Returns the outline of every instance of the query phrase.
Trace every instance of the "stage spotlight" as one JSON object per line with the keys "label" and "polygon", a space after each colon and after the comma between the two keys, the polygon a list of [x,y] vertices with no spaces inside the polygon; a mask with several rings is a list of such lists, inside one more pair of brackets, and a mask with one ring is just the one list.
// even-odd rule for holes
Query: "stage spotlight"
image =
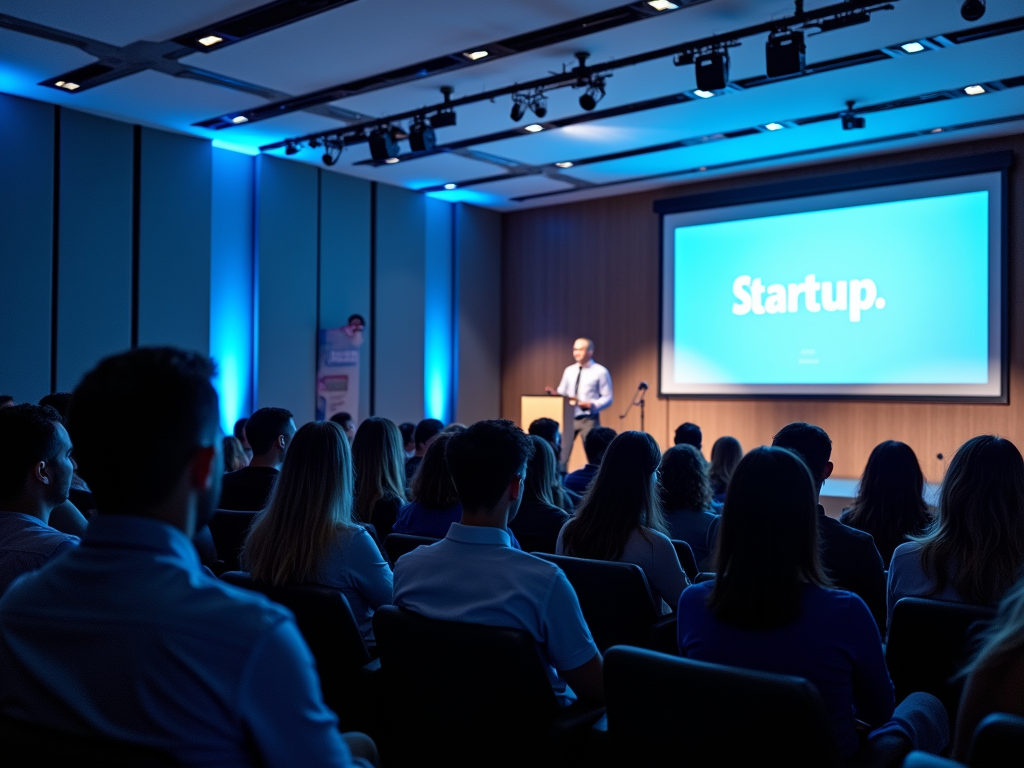
{"label": "stage spotlight", "polygon": [[513,103],[510,114],[511,119],[516,122],[520,121],[526,113],[527,106],[525,97],[517,93],[512,95]]}
{"label": "stage spotlight", "polygon": [[702,55],[695,59],[695,71],[698,90],[709,91],[720,91],[725,89],[728,83],[728,77],[729,57],[727,51],[723,49]]}
{"label": "stage spotlight", "polygon": [[546,115],[548,111],[547,106],[547,99],[542,91],[538,91],[529,99],[529,106],[532,112],[539,118],[543,119]]}
{"label": "stage spotlight", "polygon": [[325,153],[322,157],[322,162],[329,167],[334,166],[340,157],[343,151],[344,145],[342,141],[325,139],[323,145],[325,149]]}
{"label": "stage spotlight", "polygon": [[399,155],[399,148],[393,134],[390,126],[381,126],[374,130],[370,135],[368,140],[373,160],[380,162]]}
{"label": "stage spotlight", "polygon": [[579,105],[586,111],[592,111],[603,98],[605,95],[605,79],[602,77],[592,77],[586,91],[579,98]]}
{"label": "stage spotlight", "polygon": [[981,85],[973,85],[965,87],[963,90],[966,94],[971,96],[978,95],[986,93],[986,89]]}
{"label": "stage spotlight", "polygon": [[770,34],[766,46],[766,61],[767,77],[774,78],[803,73],[805,66],[805,53],[806,49],[803,32],[798,30]]}
{"label": "stage spotlight", "polygon": [[863,129],[866,125],[866,119],[862,116],[856,115],[853,109],[855,101],[847,101],[847,111],[840,114],[842,129],[847,130]]}
{"label": "stage spotlight", "polygon": [[964,0],[961,9],[961,15],[967,21],[973,22],[979,20],[985,14],[986,8],[986,0]]}
{"label": "stage spotlight", "polygon": [[457,188],[457,184],[453,183],[448,183],[444,184],[444,189],[447,190],[453,190]]}
{"label": "stage spotlight", "polygon": [[450,109],[437,112],[429,121],[431,126],[436,129],[437,128],[448,127],[456,125],[456,113]]}
{"label": "stage spotlight", "polygon": [[290,156],[296,154],[300,151],[298,146],[293,143],[286,144],[285,154]]}
{"label": "stage spotlight", "polygon": [[436,138],[434,130],[431,126],[426,123],[422,116],[418,116],[410,127],[409,134],[409,143],[411,151],[422,152],[433,150],[436,144]]}

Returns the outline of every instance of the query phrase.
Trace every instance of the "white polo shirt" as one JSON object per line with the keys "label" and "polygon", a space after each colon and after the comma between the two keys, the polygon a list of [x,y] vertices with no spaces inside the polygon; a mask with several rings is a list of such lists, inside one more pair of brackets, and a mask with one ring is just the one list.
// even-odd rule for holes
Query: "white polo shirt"
{"label": "white polo shirt", "polygon": [[571,704],[577,697],[555,670],[574,670],[599,653],[582,614],[576,594],[562,571],[554,564],[512,548],[508,532],[498,528],[469,526],[453,522],[445,539],[430,546],[421,546],[400,558],[394,571],[394,604],[428,618],[526,630],[533,636],[545,661],[555,694],[563,705]]}

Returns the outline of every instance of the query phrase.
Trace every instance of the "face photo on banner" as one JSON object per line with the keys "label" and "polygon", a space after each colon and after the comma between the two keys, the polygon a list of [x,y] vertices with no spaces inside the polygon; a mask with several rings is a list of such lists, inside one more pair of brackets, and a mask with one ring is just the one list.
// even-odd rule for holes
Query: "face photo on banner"
{"label": "face photo on banner", "polygon": [[340,412],[350,413],[357,424],[362,420],[359,411],[359,391],[361,350],[364,340],[365,321],[361,315],[351,315],[346,326],[330,329],[321,329],[318,334],[318,355],[316,420],[325,420]]}

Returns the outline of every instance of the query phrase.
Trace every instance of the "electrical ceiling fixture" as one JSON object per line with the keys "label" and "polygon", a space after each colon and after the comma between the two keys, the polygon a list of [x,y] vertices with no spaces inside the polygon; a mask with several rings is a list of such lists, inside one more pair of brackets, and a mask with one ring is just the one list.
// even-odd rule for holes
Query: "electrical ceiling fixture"
{"label": "electrical ceiling fixture", "polygon": [[900,46],[902,50],[906,52],[911,54],[920,52],[925,50],[925,46],[921,43],[917,41],[906,43]]}
{"label": "electrical ceiling fixture", "polygon": [[693,91],[694,95],[702,99],[707,99],[712,98],[717,95],[714,92],[698,89]]}
{"label": "electrical ceiling fixture", "polygon": [[525,96],[516,93],[512,95],[513,104],[510,113],[510,117],[513,121],[518,122],[522,119],[526,112],[527,108],[527,100]]}
{"label": "electrical ceiling fixture", "polygon": [[224,38],[216,35],[208,35],[198,39],[198,43],[204,46],[209,47],[215,45],[224,41]]}
{"label": "electrical ceiling fixture", "polygon": [[728,83],[729,55],[726,49],[722,48],[699,56],[694,61],[697,85],[699,90],[712,92],[724,90]]}
{"label": "electrical ceiling fixture", "polygon": [[538,88],[530,98],[528,104],[535,116],[542,119],[546,116],[548,111],[547,106],[547,98],[542,90]]}
{"label": "electrical ceiling fixture", "polygon": [[788,30],[771,33],[766,44],[766,70],[768,78],[777,78],[802,73],[805,69],[805,60],[806,46],[803,32],[798,30]]}
{"label": "electrical ceiling fixture", "polygon": [[973,22],[978,20],[985,14],[986,6],[985,0],[964,0],[961,9],[961,15],[966,21]]}
{"label": "electrical ceiling fixture", "polygon": [[453,86],[441,86],[440,90],[443,96],[444,101],[440,108],[430,119],[430,124],[433,128],[450,127],[456,125],[456,114],[451,106],[451,97],[454,91]]}
{"label": "electrical ceiling fixture", "polygon": [[560,162],[556,162],[555,165],[560,168],[567,169],[573,167],[574,163],[570,161],[564,161]]}
{"label": "electrical ceiling fixture", "polygon": [[239,115],[232,118],[231,122],[235,124],[240,124],[248,122],[248,118],[243,115]]}
{"label": "electrical ceiling fixture", "polygon": [[400,162],[400,159],[397,157],[390,157],[384,160],[385,164],[396,164]]}
{"label": "electrical ceiling fixture", "polygon": [[80,86],[74,82],[70,82],[62,80],[58,80],[58,81],[54,83],[55,86],[61,88],[71,91],[77,90]]}
{"label": "electrical ceiling fixture", "polygon": [[[325,153],[322,157],[322,162],[329,167],[334,166],[340,157],[344,148],[343,142],[334,140],[325,140],[322,142],[325,149]],[[310,141],[310,147],[315,146]]]}
{"label": "electrical ceiling fixture", "polygon": [[606,76],[591,75],[585,91],[579,98],[579,105],[586,111],[592,111],[604,97],[605,93]]}
{"label": "electrical ceiling fixture", "polygon": [[479,51],[467,52],[463,53],[463,57],[464,56],[471,61],[476,61],[485,58],[489,55],[489,51],[485,50],[477,50]]}
{"label": "electrical ceiling fixture", "polygon": [[966,94],[971,96],[978,95],[986,93],[986,89],[981,85],[973,85],[965,87],[963,90]]}
{"label": "electrical ceiling fixture", "polygon": [[299,153],[300,149],[297,145],[293,143],[289,143],[285,149],[285,154],[290,156]]}
{"label": "electrical ceiling fixture", "polygon": [[678,8],[678,5],[668,0],[648,0],[648,5],[657,11],[674,10]]}
{"label": "electrical ceiling fixture", "polygon": [[765,125],[765,129],[769,131],[775,131],[782,130],[785,126],[781,124],[776,122],[772,122]]}
{"label": "electrical ceiling fixture", "polygon": [[851,100],[846,101],[847,110],[840,115],[842,127],[843,130],[852,130],[865,128],[866,124],[866,120],[862,115],[857,115],[854,111],[854,106],[855,102]]}
{"label": "electrical ceiling fixture", "polygon": [[452,190],[456,189],[458,185],[454,183],[448,183],[444,184],[444,189],[447,190]]}
{"label": "electrical ceiling fixture", "polygon": [[544,130],[543,126],[539,124],[531,124],[524,127],[524,130],[528,132],[533,133],[539,132]]}
{"label": "electrical ceiling fixture", "polygon": [[387,161],[395,158],[400,153],[393,126],[385,126],[381,125],[372,131],[368,139],[371,155],[375,161]]}
{"label": "electrical ceiling fixture", "polygon": [[410,149],[415,152],[432,151],[436,145],[436,135],[434,130],[421,116],[416,118],[410,127],[408,134]]}

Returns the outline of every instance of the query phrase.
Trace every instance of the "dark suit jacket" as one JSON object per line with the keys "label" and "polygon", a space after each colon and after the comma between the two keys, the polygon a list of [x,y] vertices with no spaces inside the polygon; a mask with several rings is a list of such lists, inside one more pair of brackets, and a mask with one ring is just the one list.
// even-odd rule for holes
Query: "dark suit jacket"
{"label": "dark suit jacket", "polygon": [[218,508],[241,511],[259,511],[265,508],[280,472],[273,468],[249,466],[223,476],[221,496]]}

